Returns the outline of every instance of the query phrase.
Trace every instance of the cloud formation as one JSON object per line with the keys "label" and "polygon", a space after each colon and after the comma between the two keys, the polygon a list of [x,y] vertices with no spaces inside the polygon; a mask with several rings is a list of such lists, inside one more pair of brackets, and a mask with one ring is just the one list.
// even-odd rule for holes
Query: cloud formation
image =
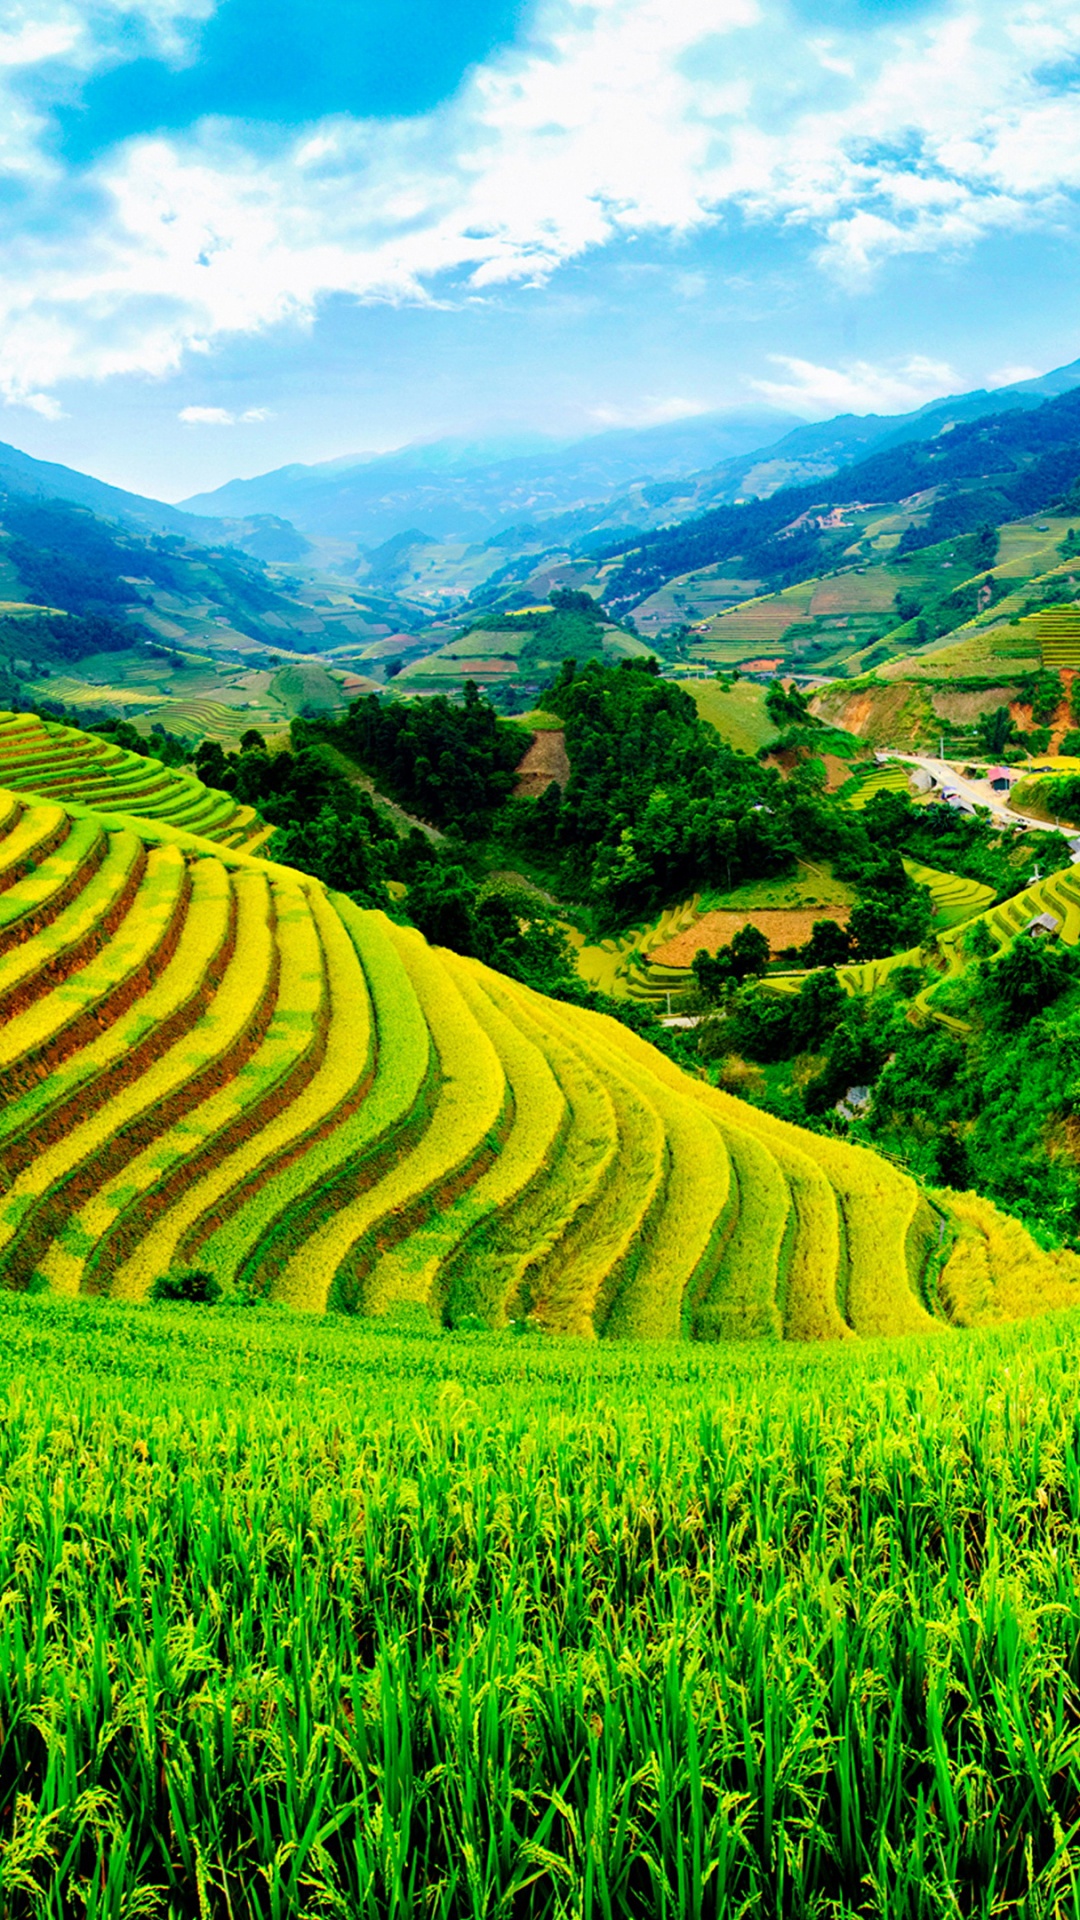
{"label": "cloud formation", "polygon": [[199,425],[226,426],[259,423],[272,417],[266,408],[250,408],[238,413],[218,406],[190,405],[179,410],[177,417],[184,425]]}
{"label": "cloud formation", "polygon": [[[488,298],[502,285],[541,283],[563,264],[622,237],[716,230],[720,249],[730,216],[810,236],[821,272],[857,284],[890,255],[967,247],[988,233],[1068,220],[1080,183],[1080,110],[1066,74],[1080,55],[1080,19],[1036,0],[956,0],[897,25],[882,15],[859,32],[802,28],[780,0],[538,0],[521,41],[469,74],[457,94],[433,112],[407,121],[358,121],[339,116],[275,138],[215,119],[178,136],[140,137],[106,153],[82,175],[65,169],[48,143],[45,109],[28,107],[20,76],[63,70],[67,86],[134,49],[176,53],[213,0],[48,0],[10,10],[0,40],[0,170],[7,181],[4,285],[0,293],[0,394],[45,410],[58,383],[125,372],[165,374],[222,339],[313,318],[321,298],[340,292],[373,303]],[[761,383],[771,397],[817,404],[823,382],[852,406],[928,397],[934,370],[812,369],[791,362],[788,381]]]}
{"label": "cloud formation", "polygon": [[892,367],[877,366],[861,360],[839,368],[818,365],[795,357],[769,355],[771,363],[787,370],[787,380],[753,379],[751,386],[776,406],[815,417],[837,413],[893,413],[909,411],[958,389],[958,377],[949,365],[916,355]]}

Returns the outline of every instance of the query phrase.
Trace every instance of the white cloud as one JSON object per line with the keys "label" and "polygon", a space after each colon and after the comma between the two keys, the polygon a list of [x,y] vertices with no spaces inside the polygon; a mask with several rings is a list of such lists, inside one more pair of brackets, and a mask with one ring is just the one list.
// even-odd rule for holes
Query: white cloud
{"label": "white cloud", "polygon": [[640,406],[628,408],[600,405],[589,409],[590,417],[601,425],[609,427],[642,426],[669,423],[698,416],[709,411],[709,403],[676,396],[662,398],[646,396]]}
{"label": "white cloud", "polygon": [[177,417],[185,425],[235,425],[236,415],[222,407],[190,405],[180,410]]}
{"label": "white cloud", "polygon": [[236,424],[259,423],[272,417],[270,410],[265,408],[250,408],[238,414],[222,407],[190,405],[180,410],[177,417],[184,424],[195,425],[231,426]]}
{"label": "white cloud", "polygon": [[989,390],[1015,384],[1036,378],[1042,370],[1026,364],[1017,364],[1004,366],[987,375],[984,383]]}
{"label": "white cloud", "polygon": [[24,406],[47,420],[54,421],[66,418],[63,408],[53,395],[37,392],[27,392],[18,400],[12,403]]}
{"label": "white cloud", "polygon": [[787,371],[787,380],[754,379],[750,384],[774,405],[817,418],[836,413],[892,413],[911,410],[957,389],[957,377],[948,365],[916,356],[888,369],[859,360],[843,368],[822,366],[797,358],[772,355],[769,360]]}
{"label": "white cloud", "polygon": [[[1080,100],[1043,83],[1042,69],[1080,56],[1080,15],[1034,0],[955,0],[904,24],[807,35],[777,0],[537,0],[527,37],[469,73],[456,96],[428,115],[391,123],[332,117],[270,147],[243,126],[208,121],[179,136],[140,138],[104,156],[84,178],[64,173],[33,114],[0,82],[0,168],[31,183],[4,233],[5,276],[0,291],[0,392],[15,398],[47,393],[62,381],[134,370],[160,376],[223,337],[311,319],[321,299],[336,291],[375,303],[485,296],[506,282],[535,283],[592,247],[649,230],[678,236],[723,221],[728,212],[815,235],[822,271],[859,281],[891,254],[967,247],[994,230],[1061,220],[1070,196],[1080,193]],[[7,15],[0,56],[20,71],[60,55],[81,73],[151,43],[181,59],[192,26],[214,0],[28,0]],[[854,368],[794,373],[772,387],[817,406],[821,382],[874,406],[926,395],[929,373]],[[673,292],[687,298],[692,287],[674,271]]]}

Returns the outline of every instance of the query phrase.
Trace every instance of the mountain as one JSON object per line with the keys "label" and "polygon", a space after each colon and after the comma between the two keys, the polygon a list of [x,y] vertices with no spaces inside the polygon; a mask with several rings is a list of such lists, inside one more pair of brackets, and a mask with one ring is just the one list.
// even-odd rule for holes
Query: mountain
{"label": "mountain", "polygon": [[711,414],[648,428],[610,430],[582,440],[507,454],[502,443],[447,440],[407,447],[388,454],[305,466],[292,465],[248,480],[237,480],[183,502],[184,510],[202,515],[242,516],[260,513],[280,514],[309,536],[376,545],[414,528],[438,540],[481,540],[517,521],[560,513],[603,500],[637,482],[661,481],[743,455],[794,423],[794,417],[769,408],[751,408]]}
{"label": "mountain", "polygon": [[611,430],[566,444],[552,442],[507,453],[505,443],[450,439],[308,466],[295,464],[190,497],[182,509],[201,516],[279,515],[312,539],[376,547],[407,532],[440,542],[485,542],[523,523],[551,527],[556,540],[622,527],[658,527],[749,495],[761,497],[785,487],[826,476],[876,449],[931,435],[985,414],[1033,407],[1080,384],[1080,360],[1043,376],[994,391],[980,390],[946,398],[900,416],[849,414],[810,424],[767,407],[729,410],[650,427]]}
{"label": "mountain", "polygon": [[131,493],[60,464],[38,460],[12,446],[0,442],[0,489],[32,498],[66,501],[89,508],[93,513],[123,526],[160,534],[176,534],[221,540],[221,527],[195,520],[194,516],[165,503]]}
{"label": "mountain", "polygon": [[308,540],[279,516],[265,513],[223,521],[220,516],[202,518],[158,500],[134,494],[58,463],[41,461],[12,446],[0,442],[0,493],[49,502],[61,501],[89,509],[96,516],[134,533],[178,536],[207,545],[220,546],[223,540],[259,560],[293,563],[312,552]]}
{"label": "mountain", "polygon": [[631,542],[612,539],[606,558],[623,553],[622,566],[605,581],[603,599],[610,610],[623,614],[668,580],[703,568],[738,561],[740,576],[776,588],[834,567],[851,545],[850,531],[837,511],[858,502],[900,503],[932,490],[935,497],[924,525],[905,531],[898,552],[907,552],[1046,509],[1080,484],[1080,392],[1075,385],[1054,398],[1024,400],[964,419],[956,407],[929,411],[919,437],[896,432],[882,438],[867,457],[836,470],[822,482],[806,482],[740,503],[722,504],[699,517],[643,534]]}

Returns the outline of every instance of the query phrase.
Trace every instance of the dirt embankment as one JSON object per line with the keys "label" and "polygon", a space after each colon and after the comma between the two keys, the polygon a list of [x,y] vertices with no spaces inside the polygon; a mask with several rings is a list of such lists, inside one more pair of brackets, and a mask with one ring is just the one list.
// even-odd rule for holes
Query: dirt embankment
{"label": "dirt embankment", "polygon": [[701,949],[713,954],[729,944],[735,933],[750,923],[765,935],[774,956],[789,947],[800,946],[810,939],[815,922],[828,919],[845,926],[851,912],[850,905],[825,905],[814,908],[783,910],[763,909],[745,913],[717,909],[706,914],[688,928],[649,953],[650,961],[669,967],[688,967]]}
{"label": "dirt embankment", "polygon": [[553,781],[561,788],[565,786],[570,776],[570,766],[565,743],[565,733],[561,730],[537,731],[518,768],[514,797],[540,797]]}
{"label": "dirt embankment", "polygon": [[[816,757],[823,761],[826,774],[826,790],[831,793],[843,786],[851,775],[852,766],[832,753]],[[798,748],[778,750],[765,756],[763,764],[778,770],[784,778],[789,777],[806,758],[806,753]]]}
{"label": "dirt embankment", "polygon": [[939,719],[960,726],[971,725],[983,715],[1003,706],[1010,706],[1015,696],[1015,688],[1004,685],[976,690],[935,688],[931,694],[933,711]]}
{"label": "dirt embankment", "polygon": [[927,690],[910,682],[896,681],[850,689],[835,685],[821,690],[811,700],[811,712],[831,724],[863,740],[871,747],[915,748],[933,736],[935,722]]}

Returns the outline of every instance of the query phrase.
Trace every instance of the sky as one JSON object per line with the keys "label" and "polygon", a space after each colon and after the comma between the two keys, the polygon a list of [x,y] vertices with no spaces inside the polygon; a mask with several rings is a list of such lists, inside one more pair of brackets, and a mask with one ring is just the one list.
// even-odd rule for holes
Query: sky
{"label": "sky", "polygon": [[565,439],[730,407],[773,406],[809,419],[844,411],[901,411],[942,394],[1020,379],[1080,357],[1080,9],[1022,0],[393,0],[3,0],[0,16],[0,440],[170,501],[241,475],[459,434],[477,440],[543,434]]}

